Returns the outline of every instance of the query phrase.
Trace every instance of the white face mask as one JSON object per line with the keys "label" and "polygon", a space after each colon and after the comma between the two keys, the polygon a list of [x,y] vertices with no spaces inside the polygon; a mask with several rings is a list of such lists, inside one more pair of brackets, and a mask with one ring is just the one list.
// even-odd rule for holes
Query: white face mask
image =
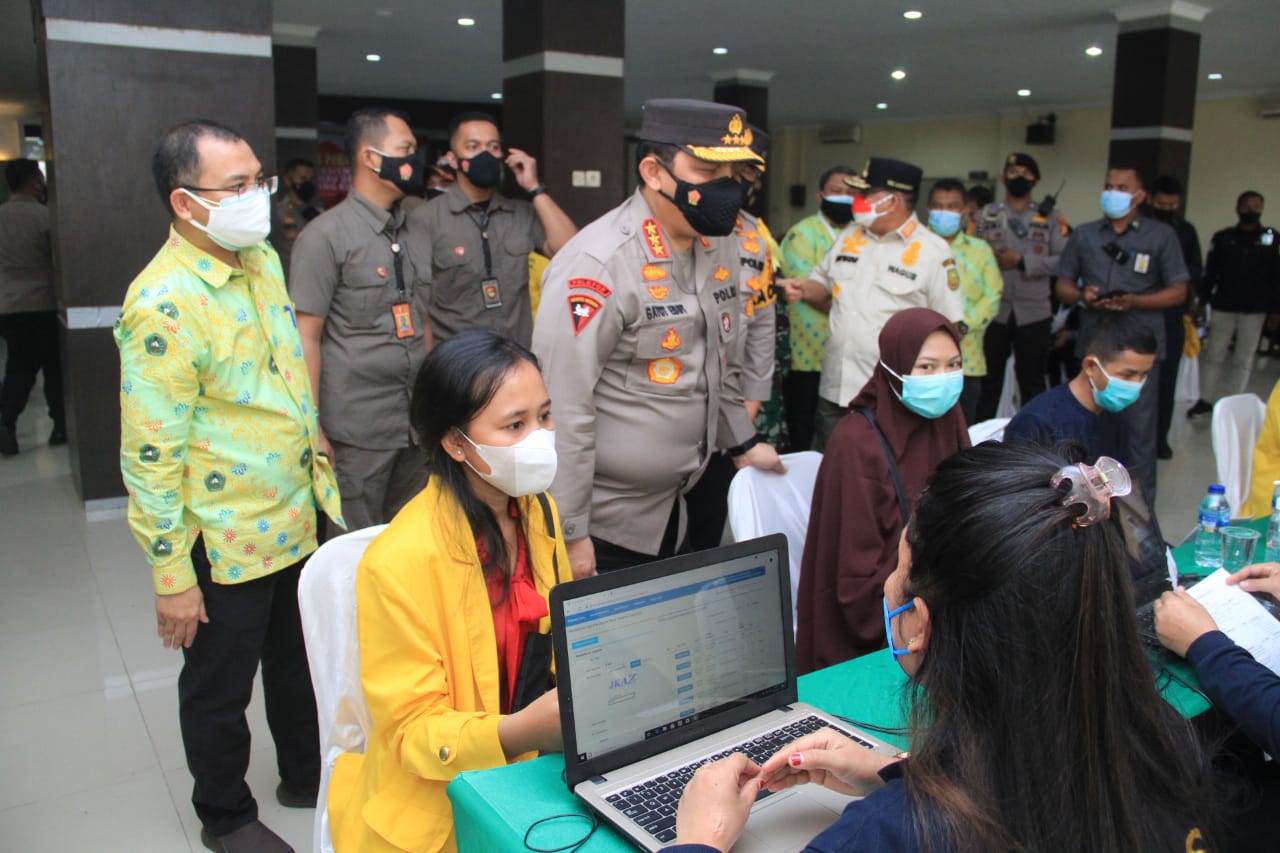
{"label": "white face mask", "polygon": [[888,204],[886,204],[886,209],[880,210],[881,204],[892,203],[894,196],[890,195],[871,205],[869,210],[859,210],[855,199],[853,218],[855,222],[864,229],[869,229],[873,223],[886,213]]}
{"label": "white face mask", "polygon": [[488,466],[491,473],[482,473],[466,462],[483,480],[511,497],[521,497],[542,492],[550,488],[557,470],[557,459],[554,430],[536,429],[517,444],[506,446],[479,445],[459,430],[460,434],[475,447],[478,455]]}
{"label": "white face mask", "polygon": [[265,240],[270,232],[271,218],[271,195],[265,190],[248,191],[237,197],[233,197],[217,202],[211,202],[184,188],[185,193],[209,211],[208,225],[202,225],[192,217],[190,221],[193,226],[203,231],[218,245],[230,251],[235,251],[253,246]]}

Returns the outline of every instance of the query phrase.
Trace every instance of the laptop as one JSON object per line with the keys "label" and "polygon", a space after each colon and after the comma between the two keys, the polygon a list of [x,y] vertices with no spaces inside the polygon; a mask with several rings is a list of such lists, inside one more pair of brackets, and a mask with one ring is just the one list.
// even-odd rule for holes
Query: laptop
{"label": "laptop", "polygon": [[[556,586],[550,596],[567,785],[604,819],[641,848],[654,851],[675,840],[676,807],[683,788],[699,766],[740,750],[759,764],[793,740],[830,725],[868,748],[892,756],[899,750],[798,700],[786,537],[776,534]],[[835,820],[851,799],[814,785],[803,785],[777,793],[761,792],[735,852],[798,851]]]}
{"label": "laptop", "polygon": [[1153,649],[1162,650],[1154,629],[1154,602],[1165,592],[1173,589],[1170,573],[1171,556],[1154,513],[1144,496],[1139,485],[1134,483],[1132,492],[1125,497],[1112,499],[1112,505],[1123,534],[1126,555],[1138,618],[1139,632],[1146,644]]}

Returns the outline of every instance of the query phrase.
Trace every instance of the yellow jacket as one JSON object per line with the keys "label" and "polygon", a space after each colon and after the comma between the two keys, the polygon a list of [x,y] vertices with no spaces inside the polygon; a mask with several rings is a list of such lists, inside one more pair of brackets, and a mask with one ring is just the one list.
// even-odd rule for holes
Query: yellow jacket
{"label": "yellow jacket", "polygon": [[[364,755],[349,753],[338,756],[328,794],[331,832],[336,852],[409,851],[424,853],[456,850],[447,784],[460,772],[507,764],[497,733],[500,712],[498,659],[491,609],[473,534],[458,503],[432,480],[370,545],[359,565],[356,584],[362,686],[373,725]],[[544,597],[559,577],[569,579],[569,564],[556,511],[548,496],[549,522],[537,495],[518,499],[537,589]],[[538,627],[544,633],[551,629],[548,617]]]}
{"label": "yellow jacket", "polygon": [[[1280,480],[1280,383],[1276,383],[1268,399],[1264,423],[1253,452],[1250,489],[1245,503],[1235,515],[1251,518],[1270,514],[1272,493],[1275,481]],[[1258,559],[1263,559],[1260,553]]]}

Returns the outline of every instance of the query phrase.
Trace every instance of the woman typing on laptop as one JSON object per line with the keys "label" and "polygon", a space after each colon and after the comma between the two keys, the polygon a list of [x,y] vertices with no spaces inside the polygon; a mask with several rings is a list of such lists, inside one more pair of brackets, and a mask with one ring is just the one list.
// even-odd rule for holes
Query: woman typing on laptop
{"label": "woman typing on laptop", "polygon": [[417,377],[411,408],[412,424],[428,460],[429,483],[370,545],[359,565],[356,586],[362,687],[373,724],[365,754],[342,754],[334,767],[328,798],[331,831],[337,851],[454,851],[453,815],[444,788],[458,772],[494,767],[539,751],[562,748],[557,693],[550,689],[550,647],[547,593],[569,566],[554,506],[544,493],[555,475],[556,462],[551,404],[534,356],[520,345],[487,331],[460,333],[431,352]]}
{"label": "woman typing on laptop", "polygon": [[1126,473],[1117,465],[1083,466],[1041,447],[988,444],[963,451],[940,464],[919,500],[900,544],[898,565],[884,584],[884,618],[889,648],[911,680],[912,732],[910,758],[893,760],[858,747],[829,729],[797,740],[758,767],[738,754],[697,772],[680,800],[675,851],[727,851],[735,841],[758,791],[808,783],[863,796],[810,844],[809,850],[1058,850],[1207,851],[1212,807],[1210,764],[1189,726],[1159,698],[1141,645],[1120,533],[1109,519],[1111,494],[1125,494]]}

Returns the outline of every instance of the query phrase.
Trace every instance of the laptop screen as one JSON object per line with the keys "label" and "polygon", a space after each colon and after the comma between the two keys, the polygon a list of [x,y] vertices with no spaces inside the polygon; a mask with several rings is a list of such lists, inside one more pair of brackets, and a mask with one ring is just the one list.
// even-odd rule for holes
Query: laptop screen
{"label": "laptop screen", "polygon": [[677,559],[688,566],[655,577],[643,566],[638,581],[563,600],[565,655],[558,655],[557,668],[568,669],[576,753],[579,762],[702,723],[740,707],[747,701],[785,691],[788,686],[787,653],[790,605],[782,588],[788,587],[785,551],[776,548],[778,536],[753,542],[755,549],[736,545],[703,553],[712,561],[700,562],[701,553]]}
{"label": "laptop screen", "polygon": [[1113,499],[1112,506],[1123,534],[1127,560],[1137,608],[1150,603],[1171,587],[1168,568],[1167,547],[1156,518],[1136,482],[1131,494],[1123,498]]}

